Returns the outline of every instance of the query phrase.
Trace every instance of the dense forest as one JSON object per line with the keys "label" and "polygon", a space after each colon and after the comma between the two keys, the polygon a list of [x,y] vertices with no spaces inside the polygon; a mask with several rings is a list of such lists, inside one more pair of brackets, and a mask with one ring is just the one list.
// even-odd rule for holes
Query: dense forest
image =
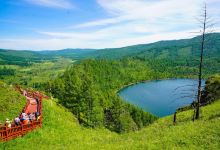
{"label": "dense forest", "polygon": [[220,74],[216,74],[216,75],[209,77],[207,81],[206,80],[206,85],[204,90],[203,91],[202,96],[202,100],[206,102],[211,103],[216,100],[220,98]]}
{"label": "dense forest", "polygon": [[15,75],[15,69],[8,68],[4,66],[2,69],[0,66],[0,78],[3,76],[11,76]]}
{"label": "dense forest", "polygon": [[135,82],[141,80],[147,79],[152,79],[152,72],[147,65],[138,61],[132,61],[128,62],[129,60],[114,61],[96,60],[86,60],[69,68],[60,76],[50,83],[50,87],[46,88],[52,90],[50,91],[57,99],[58,97],[60,103],[71,110],[77,117],[80,123],[93,127],[103,125],[109,129],[113,131],[120,132],[125,132],[138,129],[151,123],[156,119],[156,117],[132,105],[126,103],[122,100],[119,97],[116,93],[123,86],[131,82]]}
{"label": "dense forest", "polygon": [[[202,36],[198,36],[190,39],[175,40],[165,41],[161,41],[149,44],[142,44],[131,46],[119,48],[105,49],[103,49],[93,52],[84,55],[84,58],[88,58],[109,59],[118,59],[135,56],[144,56],[147,58],[164,58],[175,59],[175,57],[190,56],[198,56],[200,47],[201,37]],[[214,33],[210,34],[206,34],[206,41],[205,54],[207,57],[220,56],[219,52],[220,46],[220,33]]]}

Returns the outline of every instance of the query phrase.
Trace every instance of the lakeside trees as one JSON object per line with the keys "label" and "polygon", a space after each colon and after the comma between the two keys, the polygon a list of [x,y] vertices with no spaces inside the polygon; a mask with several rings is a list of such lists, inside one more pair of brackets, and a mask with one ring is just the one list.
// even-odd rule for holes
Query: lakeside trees
{"label": "lakeside trees", "polygon": [[[146,64],[142,64],[138,61],[129,60],[129,61],[121,60],[123,61],[90,60],[86,60],[79,64],[73,66],[66,70],[66,72],[51,83],[50,83],[53,95],[58,98],[59,98],[59,102],[69,109],[70,109],[72,113],[76,115],[80,123],[90,127],[103,126],[113,131],[120,132],[125,132],[138,129],[154,121],[156,117],[138,108],[123,101],[116,93],[123,85],[140,80],[141,79],[146,79],[146,75],[151,73],[150,69],[148,69]],[[137,68],[132,67],[137,65]],[[128,76],[129,73],[132,76]]]}
{"label": "lakeside trees", "polygon": [[[80,123],[90,127],[103,126],[113,131],[120,132],[126,132],[132,130],[136,130],[150,123],[155,120],[155,117],[150,114],[145,112],[138,108],[125,102],[117,95],[117,91],[122,88],[122,87],[131,83],[147,80],[170,78],[196,78],[196,74],[192,74],[196,71],[196,62],[192,61],[189,65],[187,62],[193,60],[194,58],[185,59],[185,56],[175,58],[171,59],[170,57],[166,58],[147,59],[146,55],[140,54],[136,57],[130,57],[117,60],[85,60],[73,65],[65,71],[66,72],[55,79],[55,80],[49,83],[52,94],[60,100],[58,101],[74,113],[77,117]],[[211,69],[218,67],[218,63],[213,63],[212,67],[204,68],[206,77],[213,73],[217,70]],[[205,61],[213,61],[211,60],[205,59]]]}

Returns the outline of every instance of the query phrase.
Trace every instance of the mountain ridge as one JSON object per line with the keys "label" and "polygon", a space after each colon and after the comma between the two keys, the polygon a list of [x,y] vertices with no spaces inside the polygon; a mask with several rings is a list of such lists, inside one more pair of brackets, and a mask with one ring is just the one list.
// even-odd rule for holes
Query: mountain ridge
{"label": "mountain ridge", "polygon": [[[158,45],[163,44],[163,46],[166,46],[167,43],[172,44],[173,47],[177,42],[185,43],[191,40],[195,40],[202,36],[196,36],[192,38],[179,39],[167,40],[162,40],[154,42],[143,44],[138,44],[126,46],[124,46],[116,48],[85,48],[68,48],[52,50],[18,50],[10,49],[0,48],[0,51],[10,51],[27,52],[34,52],[42,54],[47,53],[58,52],[62,52],[77,51],[75,52],[82,51],[96,51],[111,50],[115,50],[127,48],[133,48],[139,46],[147,46]],[[219,39],[217,40],[220,40],[220,33],[211,33],[206,35],[212,35],[219,36]]]}

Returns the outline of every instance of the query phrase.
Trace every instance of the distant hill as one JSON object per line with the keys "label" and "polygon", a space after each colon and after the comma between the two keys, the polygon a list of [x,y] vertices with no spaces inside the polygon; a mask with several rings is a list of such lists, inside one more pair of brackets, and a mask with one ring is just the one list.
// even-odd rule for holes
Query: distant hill
{"label": "distant hill", "polygon": [[[198,53],[200,49],[200,44],[201,38],[200,36],[189,39],[175,40],[165,41],[161,41],[149,44],[142,44],[131,46],[119,48],[108,49],[104,49],[91,53],[86,57],[89,57],[103,59],[103,58],[108,59],[119,59],[125,57],[133,57],[138,56],[150,58],[154,57],[155,58],[164,58],[175,57],[184,56],[188,57],[192,54],[194,55],[198,54]],[[210,40],[205,44],[207,45],[205,53],[206,55],[220,57],[220,33],[212,33],[214,34],[208,34],[206,38]]]}
{"label": "distant hill", "polygon": [[[57,58],[57,57],[61,57],[73,59],[77,60],[82,59],[92,58],[99,59],[120,59],[125,57],[148,58],[169,59],[182,58],[186,58],[194,56],[198,56],[199,51],[200,47],[200,36],[189,39],[175,40],[165,41],[161,41],[149,44],[142,44],[131,46],[119,48],[96,49],[71,49],[55,50],[33,51],[27,51],[10,50],[0,49],[0,64],[19,64],[21,65],[28,64],[28,62],[39,62],[43,60],[53,60]],[[220,57],[220,33],[214,33],[206,36],[211,40],[208,41],[205,53],[208,57],[213,57],[215,58]]]}
{"label": "distant hill", "polygon": [[4,64],[15,65],[22,65],[20,66],[28,65],[29,62],[40,61],[38,60],[42,59],[42,55],[39,54],[33,51],[20,51],[10,50],[0,49],[0,65],[6,65]]}
{"label": "distant hill", "polygon": [[53,50],[41,51],[37,51],[37,53],[45,56],[52,57],[61,57],[75,59],[79,59],[83,57],[85,57],[83,56],[91,53],[97,50],[93,49],[64,49],[62,50]]}
{"label": "distant hill", "polygon": [[50,51],[51,50],[41,51],[37,51],[19,50],[12,50],[0,49],[0,65],[5,65],[7,64],[12,65],[16,65],[25,66],[30,64],[33,62],[41,62],[47,60],[55,60],[59,57],[61,57],[73,59],[75,60],[80,59],[85,55],[94,51],[95,50],[89,49],[69,49]]}
{"label": "distant hill", "polygon": [[[187,39],[166,41],[160,41],[155,43],[147,44],[143,44],[126,47],[113,49],[106,49],[97,51],[89,54],[86,58],[103,59],[111,59],[115,60],[120,59],[132,59],[139,60],[143,62],[148,64],[148,66],[158,73],[163,72],[168,72],[174,74],[189,75],[189,74],[197,76],[197,68],[199,60],[201,45],[201,37],[199,36],[191,39]],[[203,72],[204,78],[216,73],[220,73],[220,33],[215,33],[211,34],[208,34],[204,54]]]}

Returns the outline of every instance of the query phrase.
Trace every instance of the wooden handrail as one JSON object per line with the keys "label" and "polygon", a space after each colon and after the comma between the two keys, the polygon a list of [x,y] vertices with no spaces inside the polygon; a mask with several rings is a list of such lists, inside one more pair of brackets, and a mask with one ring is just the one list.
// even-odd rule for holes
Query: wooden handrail
{"label": "wooden handrail", "polygon": [[[30,104],[28,98],[32,98],[36,99],[36,98],[38,99],[37,110],[40,114],[40,119],[36,121],[31,121],[28,125],[24,125],[22,124],[18,126],[17,126],[13,123],[11,128],[9,128],[5,125],[1,127],[0,128],[0,141],[8,141],[15,138],[19,136],[22,136],[31,131],[37,128],[41,128],[42,126],[42,99],[44,98],[48,98],[48,97],[44,95],[39,92],[29,91],[27,91],[27,100],[26,104],[23,109],[24,112],[26,112],[28,107]],[[16,90],[23,94],[24,89],[23,91],[19,86],[16,86]]]}

